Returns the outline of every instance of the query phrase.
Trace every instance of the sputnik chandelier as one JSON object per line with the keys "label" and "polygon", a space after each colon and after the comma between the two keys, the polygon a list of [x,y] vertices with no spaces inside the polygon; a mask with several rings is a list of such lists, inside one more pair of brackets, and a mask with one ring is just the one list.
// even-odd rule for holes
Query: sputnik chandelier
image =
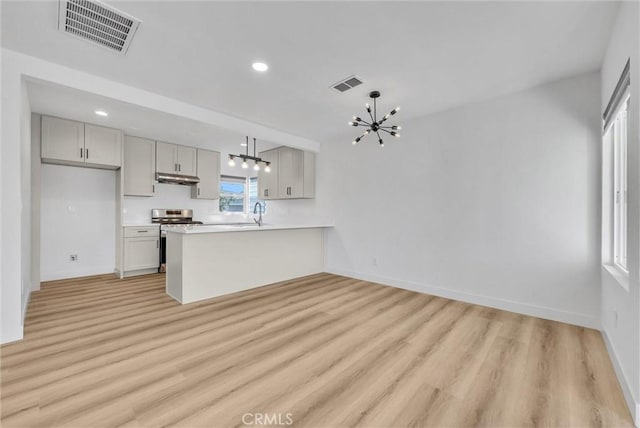
{"label": "sputnik chandelier", "polygon": [[228,165],[232,167],[236,165],[235,158],[239,158],[243,160],[241,165],[243,169],[248,169],[248,164],[247,160],[251,160],[254,161],[253,169],[259,172],[261,163],[265,165],[264,171],[268,173],[271,171],[270,166],[270,162],[266,161],[261,158],[256,156],[256,138],[253,138],[253,156],[249,156],[249,150],[248,145],[249,141],[249,137],[247,135],[246,140],[246,153],[236,155],[230,154],[229,157]]}
{"label": "sputnik chandelier", "polygon": [[363,132],[364,133],[351,142],[355,145],[367,135],[374,131],[377,135],[380,146],[383,147],[384,143],[379,131],[385,132],[399,139],[400,135],[397,131],[401,129],[401,127],[396,125],[386,126],[381,125],[386,122],[391,116],[396,114],[400,108],[399,106],[392,110],[381,119],[377,120],[377,109],[376,100],[381,95],[379,91],[371,91],[369,97],[373,99],[373,112],[370,104],[366,103],[365,107],[371,119],[371,123],[356,116],[353,117],[353,121],[348,122],[349,126],[359,127],[359,126],[368,128]]}

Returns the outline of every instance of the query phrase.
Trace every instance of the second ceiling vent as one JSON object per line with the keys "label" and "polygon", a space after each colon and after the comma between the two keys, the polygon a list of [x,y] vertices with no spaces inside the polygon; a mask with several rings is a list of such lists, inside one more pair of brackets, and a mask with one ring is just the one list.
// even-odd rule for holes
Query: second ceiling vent
{"label": "second ceiling vent", "polygon": [[363,83],[362,79],[354,75],[352,75],[330,86],[334,89],[339,92],[344,92]]}
{"label": "second ceiling vent", "polygon": [[58,27],[61,31],[86,40],[122,54],[126,54],[135,33],[140,23],[139,19],[135,18],[97,0],[59,0],[59,12]]}

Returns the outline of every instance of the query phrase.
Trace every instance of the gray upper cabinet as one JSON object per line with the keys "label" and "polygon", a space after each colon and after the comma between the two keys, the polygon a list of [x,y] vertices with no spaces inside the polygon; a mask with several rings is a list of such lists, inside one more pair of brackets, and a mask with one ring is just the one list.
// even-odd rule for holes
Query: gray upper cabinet
{"label": "gray upper cabinet", "polygon": [[301,150],[288,147],[282,147],[260,153],[260,155],[263,159],[271,162],[271,173],[260,171],[258,178],[258,184],[259,194],[262,199],[280,199],[315,198],[315,154],[311,152],[306,152]]}
{"label": "gray upper cabinet", "polygon": [[219,199],[220,179],[220,153],[218,152],[200,149],[197,149],[197,176],[201,179],[199,183],[192,187],[192,197],[198,199]]}
{"label": "gray upper cabinet", "polygon": [[163,142],[157,142],[156,151],[156,172],[161,173],[178,174],[195,176],[197,167],[196,162],[196,148]]}
{"label": "gray upper cabinet", "polygon": [[51,117],[43,116],[41,124],[42,136],[41,156],[44,161],[55,161],[84,162],[84,123]]}
{"label": "gray upper cabinet", "polygon": [[265,200],[278,199],[278,149],[274,149],[259,153],[259,157],[266,161],[270,162],[271,172],[265,172],[263,167],[258,173],[258,192],[259,198]]}
{"label": "gray upper cabinet", "polygon": [[278,193],[280,199],[290,199],[303,197],[304,193],[304,153],[303,151],[287,147],[282,147],[278,149]]}
{"label": "gray upper cabinet", "polygon": [[124,159],[123,163],[124,189],[124,195],[131,196],[154,196],[155,190],[155,183],[156,141],[130,136],[125,136],[124,141]]}
{"label": "gray upper cabinet", "polygon": [[83,166],[113,169],[120,168],[122,161],[122,144],[123,134],[120,130],[52,117],[42,116],[42,126],[41,157],[43,162]]}
{"label": "gray upper cabinet", "polygon": [[173,174],[177,173],[178,168],[177,161],[177,145],[175,144],[160,142],[156,142],[156,172],[161,173],[166,173]]}
{"label": "gray upper cabinet", "polygon": [[95,165],[117,167],[121,166],[122,162],[122,147],[123,133],[119,130],[95,125],[85,124],[84,130],[85,132],[85,149],[84,153],[85,159],[85,163]]}
{"label": "gray upper cabinet", "polygon": [[178,145],[177,148],[177,153],[178,173],[185,175],[197,176],[197,150],[196,148]]}

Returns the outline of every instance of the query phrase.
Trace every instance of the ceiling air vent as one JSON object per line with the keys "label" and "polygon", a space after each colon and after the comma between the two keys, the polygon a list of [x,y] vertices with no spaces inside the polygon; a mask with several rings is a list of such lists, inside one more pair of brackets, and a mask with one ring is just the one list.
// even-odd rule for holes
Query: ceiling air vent
{"label": "ceiling air vent", "polygon": [[61,31],[86,40],[122,54],[126,54],[135,33],[141,21],[110,6],[96,0],[59,0],[59,12],[58,27]]}
{"label": "ceiling air vent", "polygon": [[344,92],[350,89],[363,83],[363,81],[357,76],[354,75],[343,79],[335,84],[331,85],[331,87],[339,92]]}

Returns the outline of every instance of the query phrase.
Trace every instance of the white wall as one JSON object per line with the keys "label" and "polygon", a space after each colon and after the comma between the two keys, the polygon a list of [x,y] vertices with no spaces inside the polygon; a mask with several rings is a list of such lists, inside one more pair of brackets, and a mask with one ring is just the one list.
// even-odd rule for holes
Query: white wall
{"label": "white wall", "polygon": [[[601,111],[604,111],[626,62],[630,57],[631,85],[628,149],[628,237],[629,290],[625,290],[606,269],[602,268],[602,324],[612,360],[636,424],[640,424],[640,87],[639,83],[640,77],[640,4],[636,2],[623,2],[620,8],[601,71],[602,77]],[[618,314],[616,327],[614,311]]]}
{"label": "white wall", "polygon": [[328,188],[335,219],[335,229],[329,233],[328,266],[330,271],[459,299],[587,326],[599,327],[600,289],[600,160],[599,115],[600,87],[599,75],[595,73],[559,81],[515,94],[405,122],[401,114],[393,118],[403,125],[402,139],[388,139],[383,149],[370,137],[354,147],[350,142],[355,133],[322,146],[323,162],[331,165]]}
{"label": "white wall", "polygon": [[[115,265],[115,240],[116,180],[114,171],[66,166],[43,164],[41,170],[41,277],[43,281],[108,273],[113,273]],[[78,260],[72,263],[69,258],[70,254],[78,254]]]}
{"label": "white wall", "polygon": [[31,113],[27,88],[26,83],[22,80],[21,88],[20,139],[21,137],[20,152],[20,191],[22,203],[20,209],[22,222],[21,223],[21,295],[22,317],[24,318],[32,287],[31,264],[31,150]]}
{"label": "white wall", "polygon": [[144,197],[124,196],[123,224],[138,224],[149,223],[151,220],[151,209],[158,208],[169,208],[194,209],[194,219],[209,222],[214,214],[218,214],[218,200],[200,200],[191,198],[191,187],[172,184],[162,184],[156,184],[156,194],[152,197]]}
{"label": "white wall", "polygon": [[3,48],[2,53],[2,89],[1,93],[2,107],[2,126],[1,132],[2,140],[0,149],[2,164],[0,169],[2,190],[1,204],[1,237],[2,257],[0,261],[2,267],[1,272],[1,339],[2,343],[22,339],[22,297],[21,299],[23,241],[21,236],[22,228],[22,194],[20,185],[22,177],[21,172],[21,145],[25,140],[20,136],[23,129],[23,85],[17,66],[11,62]]}
{"label": "white wall", "polygon": [[[246,216],[239,213],[219,213],[219,200],[204,200],[192,199],[190,187],[170,184],[156,184],[156,194],[152,197],[142,197],[124,196],[124,225],[144,224],[150,222],[150,211],[154,208],[179,208],[194,209],[194,219],[205,223],[251,221],[253,217],[251,213]],[[330,223],[328,216],[319,216],[316,198],[308,200],[272,201],[267,201],[268,210],[264,217],[264,222],[276,224],[280,223],[293,224],[316,222]],[[238,176],[242,175],[237,171]]]}
{"label": "white wall", "polygon": [[31,255],[30,259],[31,267],[31,281],[32,291],[40,290],[40,252],[41,194],[40,190],[41,178],[41,164],[40,160],[41,144],[41,116],[37,114],[31,114],[31,197],[30,201],[31,205]]}

